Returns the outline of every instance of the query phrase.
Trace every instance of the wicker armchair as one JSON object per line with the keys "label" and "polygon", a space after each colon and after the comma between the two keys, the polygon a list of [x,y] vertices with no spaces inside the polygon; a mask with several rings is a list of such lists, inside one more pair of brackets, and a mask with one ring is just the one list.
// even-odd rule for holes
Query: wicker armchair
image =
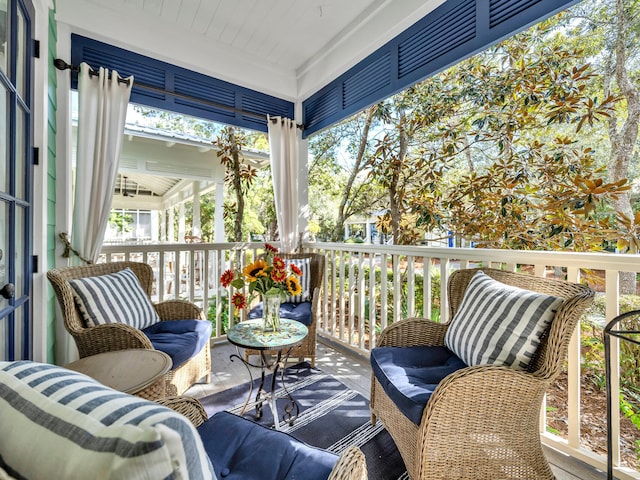
{"label": "wicker armchair", "polygon": [[[358,447],[352,446],[342,452],[329,477],[328,480],[367,480],[368,476],[365,456]],[[197,427],[198,427],[208,420],[208,415],[198,400],[193,398],[184,396],[180,397],[175,396],[157,400],[156,402],[172,409],[184,415]]]}
{"label": "wicker armchair", "polygon": [[[115,273],[129,267],[138,278],[144,291],[150,296],[154,278],[152,268],[149,264],[134,262],[114,262],[110,263],[60,268],[48,271],[47,276],[53,287],[61,308],[65,327],[74,339],[81,358],[109,351],[135,348],[154,349],[150,340],[142,331],[128,325],[112,323],[89,327],[85,325],[74,298],[69,280]],[[165,377],[166,392],[163,396],[181,394],[199,380],[205,377],[207,384],[210,380],[211,370],[210,349],[207,345],[198,353],[179,367],[168,372]],[[201,309],[191,303],[180,300],[170,300],[153,305],[161,320],[177,320],[196,319],[205,321]]]}
{"label": "wicker armchair", "polygon": [[[378,380],[373,375],[371,389],[371,404],[372,421],[380,419],[393,438],[402,456],[411,479],[463,479],[476,480],[517,479],[550,479],[554,477],[542,450],[539,432],[540,409],[544,394],[563,366],[569,341],[582,313],[592,300],[594,292],[586,286],[528,275],[483,268],[485,273],[499,282],[529,290],[561,297],[566,299],[556,313],[547,335],[542,341],[527,372],[502,366],[482,365],[463,368],[451,374],[440,382],[426,404],[419,426],[408,419],[387,395]],[[387,327],[378,338],[378,346],[443,346],[448,324],[439,324],[423,318],[410,318]],[[461,303],[466,288],[477,269],[455,271],[447,284],[451,319]]]}
{"label": "wicker armchair", "polygon": [[[311,258],[310,266],[311,274],[310,282],[311,300],[311,323],[308,327],[309,334],[301,344],[293,348],[288,357],[310,358],[312,367],[315,367],[316,347],[316,339],[317,323],[320,313],[319,311],[325,267],[325,259],[324,255],[317,253],[292,253],[290,254],[278,254],[282,259],[296,259]],[[247,349],[245,352],[245,361],[251,355],[260,355],[260,351]],[[263,353],[273,355],[278,354],[276,350],[268,350]]]}

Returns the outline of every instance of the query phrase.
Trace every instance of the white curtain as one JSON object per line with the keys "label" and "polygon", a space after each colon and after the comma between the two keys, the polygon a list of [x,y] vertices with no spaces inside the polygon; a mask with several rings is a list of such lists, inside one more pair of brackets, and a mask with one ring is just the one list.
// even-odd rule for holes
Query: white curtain
{"label": "white curtain", "polygon": [[118,72],[100,68],[98,75],[90,76],[90,68],[86,63],[82,63],[78,77],[78,92],[79,106],[75,185],[71,245],[83,257],[94,262],[97,261],[108,222],[121,151],[127,109],[134,77],[129,77],[126,83],[119,81]]}
{"label": "white curtain", "polygon": [[296,249],[298,240],[299,206],[298,186],[299,164],[298,130],[294,121],[290,119],[278,117],[268,117],[268,131],[270,151],[270,157],[274,190],[276,213],[279,233],[284,253],[290,253]]}

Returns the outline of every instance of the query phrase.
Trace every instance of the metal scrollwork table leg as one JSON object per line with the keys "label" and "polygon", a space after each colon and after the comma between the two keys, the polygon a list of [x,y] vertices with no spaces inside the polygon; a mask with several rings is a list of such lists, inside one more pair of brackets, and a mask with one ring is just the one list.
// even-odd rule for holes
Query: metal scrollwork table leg
{"label": "metal scrollwork table leg", "polygon": [[[285,380],[285,367],[292,348],[286,349],[284,356],[282,349],[277,351],[276,359],[271,364],[264,351],[260,352],[261,361],[259,365],[253,364],[245,359],[240,355],[238,347],[236,345],[236,354],[230,355],[230,360],[238,359],[246,366],[250,379],[250,385],[248,395],[241,411],[241,415],[245,413],[250,407],[255,407],[256,415],[255,419],[260,419],[262,415],[263,402],[267,402],[271,410],[274,421],[274,429],[280,430],[280,422],[277,409],[277,399],[279,398],[287,400],[282,417],[282,421],[292,427],[299,414],[299,407],[286,387]],[[260,383],[255,396],[255,401],[251,402],[253,391],[253,374],[251,367],[260,369],[261,374]],[[275,389],[278,370],[280,370],[281,383],[284,394],[278,394]],[[270,391],[265,390],[265,382],[266,372],[272,372]]]}

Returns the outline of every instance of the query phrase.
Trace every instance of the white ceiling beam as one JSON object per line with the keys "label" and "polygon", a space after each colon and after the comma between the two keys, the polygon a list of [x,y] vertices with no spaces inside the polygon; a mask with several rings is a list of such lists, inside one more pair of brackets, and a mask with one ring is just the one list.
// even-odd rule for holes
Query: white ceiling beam
{"label": "white ceiling beam", "polygon": [[160,197],[155,197],[140,195],[136,195],[132,197],[125,197],[122,195],[114,195],[112,202],[112,209],[152,210],[156,210],[158,211],[163,209],[162,198]]}

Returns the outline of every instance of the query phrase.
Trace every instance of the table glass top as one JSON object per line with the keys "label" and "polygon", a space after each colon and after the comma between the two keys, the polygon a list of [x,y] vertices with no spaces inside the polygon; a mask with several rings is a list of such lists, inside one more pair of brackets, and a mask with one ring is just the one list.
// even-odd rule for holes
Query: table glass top
{"label": "table glass top", "polygon": [[242,322],[231,327],[227,334],[227,338],[231,343],[241,347],[261,350],[286,348],[297,345],[304,340],[308,333],[307,327],[303,324],[296,321],[284,319],[280,319],[281,329],[277,332],[264,332],[262,325],[262,319],[254,319]]}

